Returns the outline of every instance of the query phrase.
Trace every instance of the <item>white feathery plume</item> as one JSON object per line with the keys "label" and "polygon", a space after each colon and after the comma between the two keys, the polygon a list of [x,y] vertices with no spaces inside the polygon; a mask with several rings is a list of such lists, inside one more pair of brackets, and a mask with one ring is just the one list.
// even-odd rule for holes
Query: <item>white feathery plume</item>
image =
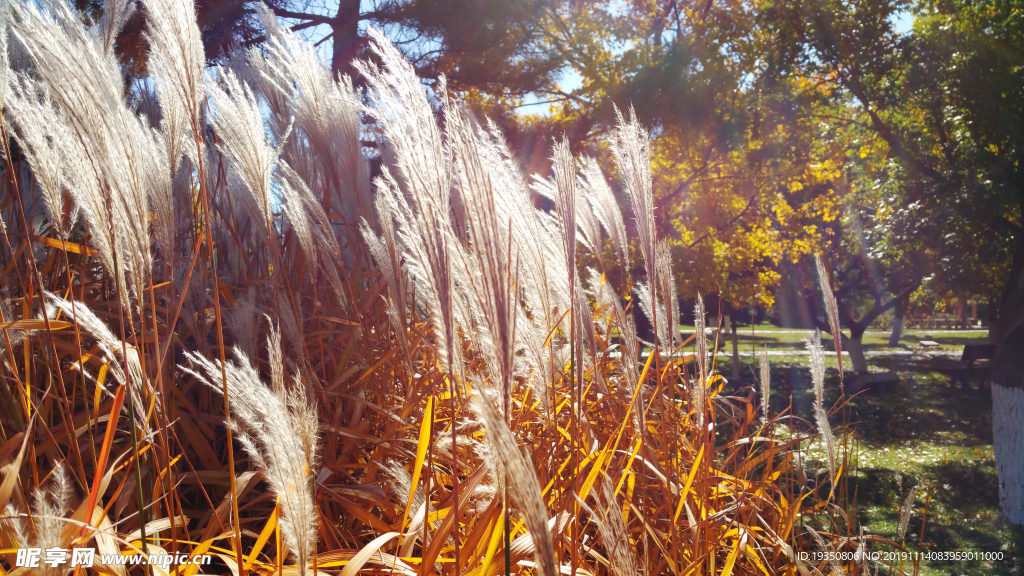
{"label": "white feathery plume", "polygon": [[629,385],[628,389],[631,395],[640,382],[639,345],[635,324],[632,318],[629,316],[620,315],[621,321],[619,325],[623,341],[623,349],[622,361],[624,368],[624,373],[627,379]]}
{"label": "white feathery plume", "polygon": [[4,512],[5,519],[0,520],[0,526],[4,526],[4,531],[16,547],[25,548],[29,547],[28,538],[28,527],[26,526],[27,514],[22,514],[13,502],[9,502],[6,506]]}
{"label": "white feathery plume", "polygon": [[154,173],[158,175],[150,187],[150,200],[155,214],[154,233],[165,255],[173,252],[174,226],[174,183],[183,154],[188,154],[193,163],[198,163],[199,157],[194,138],[200,136],[195,132],[188,138],[190,131],[201,131],[204,122],[201,110],[205,89],[203,74],[205,56],[193,0],[144,0],[150,15],[146,37],[150,46],[149,65],[161,112],[160,126],[165,146],[164,156],[156,158]]}
{"label": "white feathery plume", "polygon": [[[415,286],[419,302],[428,313],[434,327],[436,351],[440,364],[457,377],[461,372],[461,346],[457,329],[459,311],[455,288],[453,260],[459,249],[451,220],[451,160],[449,152],[419,79],[409,62],[379,31],[369,27],[370,47],[383,64],[383,68],[369,61],[357,61],[355,66],[365,79],[369,88],[367,95],[373,106],[364,107],[364,111],[381,125],[396,172],[394,177],[386,166],[375,183],[378,194],[390,195],[398,209],[396,216],[402,240],[409,255],[409,272]],[[445,101],[443,77],[439,83],[439,93]]]}
{"label": "white feathery plume", "polygon": [[[0,5],[0,28],[4,28],[4,36],[2,42],[6,43],[6,51],[4,56],[0,56],[0,60],[6,57],[6,68],[7,80],[10,81],[10,75],[21,72],[27,72],[31,65],[31,59],[20,42],[16,40],[11,29],[9,21],[12,3],[6,2]],[[0,105],[4,95],[3,88],[0,88]],[[0,73],[5,73],[1,69]]]}
{"label": "white feathery plume", "polygon": [[827,273],[820,255],[815,255],[816,267],[825,305],[826,313],[828,318],[840,374],[841,393],[843,388],[842,377],[843,372],[842,363],[842,333],[839,319],[838,304],[829,282]]}
{"label": "white feathery plume", "polygon": [[267,343],[266,347],[268,356],[268,364],[270,371],[270,390],[277,394],[284,394],[285,390],[284,353],[281,344],[281,332],[277,330],[269,316],[263,315],[270,327],[270,331],[267,338]]}
{"label": "white feathery plume", "polygon": [[577,500],[590,515],[596,525],[610,563],[611,573],[617,576],[632,576],[640,573],[633,552],[634,548],[631,544],[621,512],[621,508],[616,499],[614,489],[606,474],[602,474],[600,494],[595,489],[591,493],[596,504],[593,509],[576,496]]}
{"label": "white feathery plume", "polygon": [[99,31],[100,37],[104,51],[109,54],[113,53],[116,40],[121,31],[128,20],[134,13],[136,9],[135,4],[127,0],[112,0],[104,4],[103,13],[101,17]]}
{"label": "white feathery plume", "polygon": [[[161,111],[160,128],[164,136],[168,158],[172,173],[176,173],[181,163],[183,155],[187,155],[192,159],[198,159],[194,141],[188,137],[188,120],[187,111],[177,99],[167,96],[161,100],[160,111]],[[160,93],[158,89],[158,99]]]}
{"label": "white feathery plume", "polygon": [[139,147],[141,151],[140,163],[144,168],[144,181],[149,209],[153,214],[153,235],[165,256],[173,252],[174,248],[173,242],[176,224],[174,217],[174,170],[171,166],[170,146],[167,145],[163,132],[140,124],[138,128],[139,132]]}
{"label": "white feathery plume", "polygon": [[698,293],[694,311],[696,357],[698,372],[694,385],[694,394],[693,399],[694,409],[697,414],[698,426],[703,427],[703,416],[705,405],[706,388],[709,375],[706,329],[706,313],[704,303],[700,294]]}
{"label": "white feathery plume", "polygon": [[569,285],[569,299],[575,304],[577,288],[579,284],[576,268],[576,233],[577,229],[576,216],[577,197],[575,172],[573,158],[567,141],[564,139],[555,143],[552,160],[553,169],[555,177],[555,200],[559,226],[561,234],[563,252]]}
{"label": "white feathery plume", "polygon": [[384,65],[383,70],[371,61],[360,60],[355,63],[356,68],[366,80],[369,88],[367,95],[374,105],[364,108],[365,112],[381,124],[386,140],[392,149],[400,177],[420,210],[427,210],[427,203],[432,205],[447,222],[449,201],[449,160],[445,145],[431,107],[418,77],[408,60],[377,30],[371,27],[366,31],[371,40],[370,47]]}
{"label": "white feathery plume", "polygon": [[250,288],[246,294],[236,298],[230,309],[227,319],[227,323],[232,335],[236,347],[240,349],[250,358],[256,358],[256,339],[257,329],[256,320],[257,316],[256,299],[256,291]]}
{"label": "white feathery plume", "polygon": [[[19,506],[12,502],[7,503],[3,524],[5,533],[15,546],[22,548],[32,547],[43,549],[59,548],[63,544],[61,536],[67,525],[66,516],[70,511],[73,489],[67,474],[64,461],[58,461],[54,467],[48,480],[32,492],[31,514],[19,511]],[[55,576],[65,573],[62,569],[48,567],[42,564],[32,573]]]}
{"label": "white feathery plume", "polygon": [[545,246],[539,247],[544,254],[541,260],[544,264],[546,285],[550,288],[544,295],[547,299],[546,305],[562,312],[569,307],[569,278],[565,255],[563,234],[557,211],[557,183],[553,180],[534,174],[530,180],[529,189],[531,194],[530,201],[532,206],[534,195],[556,204],[556,213],[553,215],[542,210],[534,210],[531,220],[546,240],[554,242],[537,242]]}
{"label": "white feathery plume", "polygon": [[[640,345],[634,320],[632,316],[624,313],[620,308],[618,313],[620,320],[618,325],[622,337],[623,349],[620,364],[626,382],[625,391],[630,399],[637,392],[637,388],[642,384],[640,380],[641,374],[639,354],[640,354]],[[638,401],[634,407],[634,424],[638,430],[646,430],[643,403]]]}
{"label": "white feathery plume", "polygon": [[695,342],[697,354],[697,364],[700,379],[706,382],[709,376],[708,355],[706,328],[706,311],[702,296],[698,293],[697,299],[694,310],[695,330]]}
{"label": "white feathery plume", "polygon": [[552,423],[551,400],[549,393],[552,379],[548,361],[550,353],[544,344],[547,334],[537,323],[526,314],[518,314],[517,319],[517,341],[522,347],[523,353],[517,375],[522,375],[526,383],[531,386],[535,395],[540,402],[542,412],[547,418],[548,423]]}
{"label": "white feathery plume", "polygon": [[173,224],[170,220],[173,210],[166,207],[172,194],[171,183],[172,176],[166,161],[166,148],[160,132],[149,127],[147,122],[124,107],[126,133],[131,136],[125,138],[117,157],[124,162],[118,182],[120,189],[119,193],[112,194],[115,219],[126,224],[120,232],[115,231],[124,247],[120,253],[127,262],[133,293],[140,299],[148,276],[152,270],[151,238],[148,224],[149,214],[154,205],[154,197],[159,208],[156,230],[163,234],[166,250]]}
{"label": "white feathery plume", "polygon": [[[398,460],[388,460],[381,466],[390,479],[391,488],[399,503],[402,507],[409,506],[412,511],[420,510],[426,503],[432,512],[434,507],[426,499],[421,485],[417,485],[414,491],[411,483],[412,479],[410,473]],[[407,533],[413,533],[422,523],[422,516],[417,520],[413,520],[407,529]],[[408,502],[410,491],[413,491],[413,501],[410,507]]]}
{"label": "white feathery plume", "polygon": [[[567,139],[555,143],[552,161],[554,174],[556,210],[562,238],[562,244],[571,304],[574,309],[574,318],[579,336],[585,341],[590,354],[590,364],[596,364],[596,336],[592,315],[584,293],[580,290],[576,262],[576,245],[580,216],[576,181],[575,164]],[[605,383],[595,372],[599,389],[602,393],[607,391]],[[575,361],[583,364],[582,348]],[[594,246],[600,245],[596,235],[592,240]],[[582,382],[575,382],[582,389]],[[593,229],[588,233],[596,234]],[[578,376],[573,376],[574,383]],[[577,344],[571,341],[570,345]],[[573,366],[574,371],[578,368]]]}
{"label": "white feathery plume", "polygon": [[603,247],[600,222],[597,217],[592,202],[585,195],[587,183],[582,174],[577,174],[576,179],[577,199],[575,212],[577,226],[580,233],[578,239],[582,245],[599,258]]}
{"label": "white feathery plume", "polygon": [[657,280],[660,286],[659,293],[662,297],[665,314],[663,324],[663,340],[667,345],[672,346],[681,340],[679,330],[679,315],[675,279],[672,269],[671,249],[667,240],[663,240],[658,243],[656,251],[656,260]]}
{"label": "white feathery plume", "polygon": [[[549,389],[553,380],[552,367],[564,365],[552,359],[552,355],[559,355],[564,345],[556,340],[544,345],[548,336],[562,312],[569,307],[568,278],[557,219],[535,207],[516,160],[509,149],[499,129],[493,122],[488,122],[487,134],[479,133],[478,150],[483,162],[487,165],[495,189],[502,192],[494,196],[499,222],[510,222],[510,233],[513,239],[530,238],[531,242],[517,242],[516,255],[521,267],[519,280],[521,299],[529,314],[520,314],[517,323],[517,343],[523,346],[525,366],[531,366],[540,379],[536,384],[542,387],[537,393],[548,416],[550,407]],[[526,382],[533,386],[535,381],[527,376]]]}
{"label": "white feathery plume", "polygon": [[569,282],[557,216],[535,208],[531,194],[537,194],[554,200],[554,183],[534,175],[528,191],[521,192],[516,199],[516,208],[513,212],[513,229],[519,238],[536,238],[537,242],[523,242],[521,246],[525,273],[528,279],[524,284],[525,302],[532,312],[540,317],[539,325],[545,329],[545,334],[553,329],[558,317],[569,307]]}
{"label": "white feathery plume", "polygon": [[[223,366],[231,402],[232,420],[229,424],[236,432],[238,440],[277,496],[281,511],[280,521],[285,543],[294,555],[301,575],[306,574],[312,558],[317,538],[313,480],[318,463],[318,424],[315,407],[307,397],[303,383],[296,377],[287,390],[284,385],[279,332],[272,326],[268,346],[274,383],[270,388],[262,383],[258,373],[249,360],[239,349],[235,349],[235,360]],[[194,368],[180,367],[220,394],[221,369],[220,361],[211,361],[195,353],[185,352],[186,357]]]}
{"label": "white feathery plume", "polygon": [[[548,511],[543,499],[541,487],[531,464],[521,451],[515,437],[503,418],[487,398],[475,393],[470,402],[470,406],[480,419],[486,428],[489,448],[496,456],[509,478],[515,480],[508,483],[508,489],[523,515],[527,529],[533,539],[535,547],[535,557],[537,571],[540,576],[555,576],[558,572],[552,536],[548,528]],[[498,471],[494,470],[496,476]]]}
{"label": "white feathery plume", "polygon": [[557,203],[557,184],[553,178],[546,178],[538,174],[532,174],[530,181],[530,190],[535,194],[553,203]]}
{"label": "white feathery plume", "polygon": [[808,486],[808,479],[804,468],[803,461],[804,459],[799,449],[794,450],[796,451],[791,452],[797,475],[797,479],[801,487],[801,491]]}
{"label": "white feathery plume", "polygon": [[[265,50],[255,47],[246,50],[236,50],[230,54],[223,66],[234,71],[236,75],[254,91],[260,95],[269,112],[267,120],[273,138],[280,140],[286,129],[292,122],[294,115],[291,109],[291,94],[275,84],[272,80],[274,75]],[[274,28],[268,28],[268,38],[274,34],[273,30],[277,28],[275,19]],[[286,146],[299,146],[297,139]],[[294,163],[296,158],[289,158]],[[265,21],[264,26],[270,23]]]}
{"label": "white feathery plume", "polygon": [[812,382],[815,394],[814,411],[815,418],[823,443],[824,441],[830,479],[834,482],[836,470],[836,450],[834,437],[828,421],[827,412],[823,405],[823,388],[825,371],[824,362],[824,353],[820,338],[820,331],[816,330],[813,340],[807,342],[810,358]]}
{"label": "white feathery plume", "polygon": [[[289,112],[294,115],[296,130],[305,137],[306,146],[326,177],[325,185],[336,193],[340,213],[352,214],[351,225],[369,216],[369,165],[361,150],[360,100],[349,78],[335,79],[315,47],[310,43],[299,38],[289,30],[276,26],[276,17],[261,3],[256,9],[262,21],[274,23],[268,29],[268,41],[265,46],[266,57],[257,57],[256,49],[250,50],[250,59],[262,78],[263,93],[277,92],[267,97],[287,98]],[[323,209],[330,210],[330,196],[325,193]]]}
{"label": "white feathery plume", "polygon": [[35,534],[35,544],[41,548],[50,548],[58,546],[61,542],[61,533],[67,524],[63,519],[70,510],[70,502],[72,495],[72,487],[65,468],[65,464],[62,460],[54,468],[46,487],[40,487],[34,491],[33,506]]}
{"label": "white feathery plume", "polygon": [[26,77],[12,78],[6,112],[10,117],[14,135],[31,167],[42,194],[51,222],[60,236],[66,238],[72,222],[64,221],[64,192],[69,182],[65,174],[65,155],[69,153],[71,132],[62,116],[51,104],[44,88]]}
{"label": "white feathery plume", "polygon": [[390,213],[397,225],[399,238],[405,249],[407,269],[417,302],[426,313],[434,329],[434,348],[440,365],[451,371],[456,378],[461,376],[461,347],[457,330],[457,300],[455,294],[452,252],[458,249],[447,222],[431,217],[437,215],[428,203],[426,213],[416,210],[407,203],[399,184],[385,165],[381,174],[375,181],[379,203],[383,197],[393,209]]}
{"label": "white feathery plume", "polygon": [[899,513],[899,525],[898,530],[900,540],[904,540],[916,496],[916,494],[913,487],[911,487],[901,505]]}
{"label": "white feathery plume", "polygon": [[[127,386],[132,400],[135,404],[136,418],[139,423],[145,422],[146,407],[140,391],[145,390],[149,393],[153,392],[142,370],[138,349],[129,345],[127,349],[127,362],[130,378],[125,374],[123,357],[119,358],[123,351],[122,342],[107,326],[84,302],[76,301],[74,305],[69,301],[49,292],[45,292],[50,313],[55,315],[59,312],[70,318],[73,317],[82,330],[96,339],[97,344],[106,357],[106,362],[110,374],[118,384]],[[84,367],[79,363],[78,368],[84,371]],[[162,408],[158,399],[157,408]]]}
{"label": "white feathery plume", "polygon": [[[563,139],[555,143],[552,161],[555,180],[555,200],[566,270],[566,278],[569,284],[569,297],[574,307],[575,319],[580,335],[586,343],[592,365],[596,361],[596,336],[592,315],[584,293],[579,289],[580,285],[576,263],[576,252],[577,230],[580,226],[581,214],[576,183],[575,163],[567,140]],[[604,382],[598,379],[598,386],[604,391]],[[592,228],[589,234],[596,234]],[[595,235],[594,242],[598,242]]]}
{"label": "white feathery plume", "polygon": [[11,73],[10,64],[10,58],[8,52],[7,8],[6,4],[0,8],[0,112],[4,111],[6,93],[8,88],[8,77]]}
{"label": "white feathery plume", "polygon": [[[643,281],[639,281],[635,288],[637,296],[637,302],[640,310],[644,315],[653,327],[656,314],[655,309],[659,304],[653,300],[654,296],[649,282]],[[657,339],[664,342],[664,334],[656,334]],[[659,325],[659,332],[662,332],[661,327]]]}
{"label": "white feathery plume", "polygon": [[815,330],[813,338],[805,342],[806,347],[809,352],[810,360],[810,369],[813,387],[815,394],[815,408],[819,409],[823,407],[823,386],[825,374],[824,353],[819,330]]}
{"label": "white feathery plume", "polygon": [[343,304],[347,301],[336,264],[342,260],[342,251],[323,207],[300,176],[284,162],[278,162],[279,174],[278,180],[284,201],[284,210],[298,239],[301,248],[312,265],[318,265],[327,277],[329,284],[339,301]]}
{"label": "white feathery plume", "polygon": [[480,138],[487,136],[477,130],[477,126],[468,113],[455,107],[446,98],[444,107],[447,141],[451,150],[453,183],[464,203],[470,250],[461,253],[459,272],[466,287],[466,296],[475,317],[477,342],[484,350],[484,357],[494,378],[502,387],[506,411],[509,405],[516,353],[516,320],[519,307],[517,293],[519,271],[517,242],[511,237],[508,223],[500,220],[496,200],[497,194],[488,164],[481,155]]}
{"label": "white feathery plume", "polygon": [[760,380],[761,398],[762,412],[765,422],[769,421],[770,403],[770,365],[766,347],[765,346],[760,356]]}
{"label": "white feathery plume", "polygon": [[597,219],[614,245],[620,266],[629,269],[628,243],[622,214],[611,188],[605,179],[596,158],[584,156],[581,160],[581,169],[580,173],[583,195],[590,205],[594,215]]}
{"label": "white feathery plume", "polygon": [[816,531],[812,528],[808,527],[808,531],[810,532],[820,549],[827,555],[832,573],[832,576],[844,576],[846,573],[838,559],[840,555],[836,553],[835,549]]}
{"label": "white feathery plume", "polygon": [[636,221],[641,253],[643,257],[649,283],[654,283],[656,278],[656,232],[653,209],[654,205],[649,148],[649,135],[636,118],[635,111],[631,108],[628,122],[616,107],[617,125],[615,129],[611,148],[621,175],[627,189]]}
{"label": "white feathery plume", "polygon": [[[205,56],[193,0],[143,0],[149,14],[146,38],[150,45],[148,64],[160,101],[165,123],[164,127],[165,135],[170,144],[172,171],[176,169],[179,157],[172,152],[181,150],[179,140],[187,128],[200,128],[200,108],[205,94],[203,76]],[[181,112],[186,117],[180,118]]]}
{"label": "white feathery plume", "polygon": [[820,408],[815,408],[815,417],[819,432],[825,445],[826,454],[830,480],[835,483],[836,477],[836,449],[834,436],[827,419],[827,414],[825,410]]}
{"label": "white feathery plume", "polygon": [[395,332],[410,374],[414,373],[413,361],[406,334],[405,316],[407,311],[406,296],[407,290],[401,262],[402,255],[395,236],[395,214],[397,207],[393,206],[390,196],[382,194],[377,196],[376,205],[381,232],[380,238],[375,234],[365,219],[361,223],[361,233],[372,257],[388,285],[390,295],[386,297],[386,310]]}
{"label": "white feathery plume", "polygon": [[[141,289],[152,262],[147,221],[147,173],[152,166],[145,158],[153,143],[153,134],[126,104],[117,58],[103,47],[102,41],[63,3],[51,3],[45,15],[34,5],[20,4],[9,21],[16,36],[33,62],[32,74],[47,91],[54,107],[60,111],[75,136],[71,140],[75,147],[64,157],[69,165],[65,172],[75,180],[69,188],[90,224],[91,237],[104,265],[118,280],[122,305],[129,306],[129,288],[134,293]],[[131,287],[124,282],[126,272],[130,273]]]}
{"label": "white feathery plume", "polygon": [[[254,213],[249,215],[256,220],[265,239],[272,239],[273,217],[271,201],[271,182],[273,167],[280,152],[280,147],[275,147],[267,138],[258,104],[249,86],[241,81],[233,71],[220,68],[220,75],[226,90],[216,85],[210,85],[207,89],[213,105],[212,124],[223,142],[220,149],[230,160],[238,175],[252,196]],[[282,141],[287,139],[287,132]]]}

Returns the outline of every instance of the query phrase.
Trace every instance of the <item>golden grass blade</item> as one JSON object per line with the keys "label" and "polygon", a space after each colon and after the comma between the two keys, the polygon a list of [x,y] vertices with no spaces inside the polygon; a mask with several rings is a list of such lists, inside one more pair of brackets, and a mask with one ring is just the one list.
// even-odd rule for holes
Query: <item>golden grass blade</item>
{"label": "golden grass blade", "polygon": [[[172,520],[169,518],[163,518],[147,522],[145,528],[148,539],[152,538],[156,533],[170,529]],[[135,530],[124,537],[128,542],[139,541],[141,538],[141,530]],[[180,524],[184,524],[188,522],[188,516],[180,516],[175,520]]]}
{"label": "golden grass blade", "polygon": [[49,247],[58,249],[77,254],[84,254],[93,257],[100,257],[99,252],[94,249],[83,245],[42,236],[33,235],[32,240]]}
{"label": "golden grass blade", "polygon": [[433,413],[433,406],[434,398],[432,395],[428,400],[424,412],[424,416],[420,428],[417,446],[416,458],[414,464],[407,503],[402,517],[401,528],[403,531],[406,526],[410,509],[414,500],[414,496],[418,485],[424,463],[431,439],[431,421]]}
{"label": "golden grass blade", "polygon": [[732,549],[728,556],[720,574],[720,576],[731,576],[734,567],[741,548],[741,544],[738,538],[735,546]]}
{"label": "golden grass blade", "polygon": [[267,522],[257,539],[256,542],[248,555],[248,558],[244,564],[247,570],[252,566],[253,562],[257,559],[263,548],[273,535],[277,526],[278,510],[276,506],[267,521]]}
{"label": "golden grass blade", "polygon": [[624,481],[629,476],[631,483],[634,479],[631,472],[632,465],[638,454],[643,444],[643,437],[638,435],[637,441],[630,453],[622,475],[616,487],[616,496],[618,496]]}
{"label": "golden grass blade", "polygon": [[[456,518],[454,514],[449,514],[435,533],[424,554],[421,566],[423,575],[429,574],[448,537],[456,526]],[[460,509],[464,509],[471,501],[473,492],[477,486],[484,478],[486,471],[486,467],[480,467],[468,480],[461,484],[460,499],[458,505]]]}
{"label": "golden grass blade", "polygon": [[694,480],[704,453],[705,446],[702,444],[697,456],[693,461],[691,465],[691,469],[679,497],[679,504],[673,516],[673,522],[678,522],[679,515],[682,511],[693,482]]}
{"label": "golden grass blade", "polygon": [[[196,556],[207,554],[215,541],[232,536],[230,533],[225,533],[218,536],[203,541],[193,549],[192,554]],[[179,565],[172,574],[172,576],[195,576],[201,568],[199,565],[187,564],[185,565]]]}
{"label": "golden grass blade", "polygon": [[499,512],[498,518],[492,530],[483,562],[481,565],[481,570],[486,573],[491,565],[498,547],[502,540],[504,528],[504,512]]}
{"label": "golden grass blade", "polygon": [[401,535],[399,532],[389,532],[374,539],[365,546],[354,556],[348,562],[338,576],[355,576],[362,568],[369,559],[380,550],[380,548],[393,539]]}
{"label": "golden grass blade", "polygon": [[[39,319],[24,319],[22,320],[9,321],[0,324],[0,330],[16,329],[21,330],[47,330],[46,321]],[[73,327],[72,322],[50,320],[50,330],[61,330]]]}
{"label": "golden grass blade", "polygon": [[9,470],[0,487],[0,510],[5,509],[10,499],[19,477],[20,468],[28,446],[31,435],[31,431],[35,418],[33,417],[30,421],[26,430],[23,434],[23,440],[17,456],[14,461],[8,468]]}

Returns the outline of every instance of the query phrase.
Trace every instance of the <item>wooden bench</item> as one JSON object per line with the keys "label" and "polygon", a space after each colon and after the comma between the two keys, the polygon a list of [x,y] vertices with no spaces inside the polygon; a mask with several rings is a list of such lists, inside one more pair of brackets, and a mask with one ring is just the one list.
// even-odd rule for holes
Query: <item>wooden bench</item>
{"label": "wooden bench", "polygon": [[[947,359],[939,359],[937,367],[941,370],[949,372],[951,376],[950,384],[955,386],[958,380],[964,388],[971,388],[970,382],[976,367],[987,371],[989,362],[992,358],[995,350],[995,345],[989,344],[966,344],[959,360]],[[978,388],[984,388],[984,376]]]}

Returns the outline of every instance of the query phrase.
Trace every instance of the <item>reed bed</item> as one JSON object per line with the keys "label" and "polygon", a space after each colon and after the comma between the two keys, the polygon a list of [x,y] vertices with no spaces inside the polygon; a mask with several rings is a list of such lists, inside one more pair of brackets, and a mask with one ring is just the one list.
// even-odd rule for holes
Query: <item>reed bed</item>
{"label": "reed bed", "polygon": [[[564,141],[552,145],[553,174],[524,176],[496,128],[463,108],[440,81],[429,96],[405,59],[380,33],[370,30],[373,59],[357,63],[361,90],[348,78],[334,79],[313,48],[263,15],[269,36],[265,49],[238,50],[223,68],[206,70],[191,0],[149,0],[150,79],[124,87],[111,46],[132,5],[109,1],[103,20],[89,23],[65,4],[17,1],[0,19],[3,151],[0,435],[2,552],[7,572],[71,573],[72,568],[15,568],[17,547],[96,547],[100,553],[214,554],[215,566],[92,566],[73,573],[234,574],[384,573],[490,576],[501,574],[766,574],[859,573],[878,566],[863,559],[839,565],[799,558],[798,550],[854,551],[892,543],[860,531],[844,481],[848,427],[828,424],[841,418],[843,404],[823,405],[824,366],[820,341],[814,343],[816,399],[812,423],[768,402],[770,370],[765,356],[755,386],[730,385],[716,371],[701,302],[695,311],[696,335],[683,338],[668,244],[656,234],[647,133],[632,115],[620,115],[610,143],[614,165],[572,155]],[[646,274],[627,283],[641,298],[625,299],[607,282],[607,269],[629,279],[631,245],[640,255]],[[653,343],[639,340],[633,318],[635,302],[655,327]],[[823,464],[812,472],[800,452],[810,450]],[[601,270],[579,266],[589,250]],[[539,210],[541,196],[553,199],[556,210]],[[617,200],[615,175],[627,194]],[[378,134],[372,154],[363,144]]]}

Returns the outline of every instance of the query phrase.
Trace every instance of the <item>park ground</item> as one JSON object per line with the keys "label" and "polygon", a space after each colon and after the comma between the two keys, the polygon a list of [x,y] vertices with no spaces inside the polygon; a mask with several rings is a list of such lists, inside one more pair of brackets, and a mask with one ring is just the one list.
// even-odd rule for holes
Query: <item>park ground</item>
{"label": "park ground", "polygon": [[[1007,524],[999,508],[998,483],[992,440],[991,399],[988,387],[978,388],[986,373],[975,373],[970,391],[950,384],[950,375],[939,368],[938,356],[957,358],[964,344],[986,342],[987,331],[913,330],[906,332],[896,348],[887,347],[888,331],[870,331],[863,337],[871,372],[896,372],[899,381],[886,386],[868,389],[851,397],[844,414],[836,413],[832,427],[839,428],[844,417],[849,423],[848,455],[851,460],[848,491],[856,506],[857,521],[869,532],[898,541],[899,509],[910,489],[916,496],[905,539],[907,548],[940,551],[1004,551],[1004,562],[922,562],[918,572],[923,575],[1024,575],[1024,531]],[[777,328],[765,325],[740,329],[741,386],[751,384],[756,363],[751,351],[766,348],[770,353],[773,413],[792,407],[793,415],[811,420],[810,372],[804,342],[813,331]],[[826,354],[826,406],[839,398],[839,374],[834,354]],[[718,371],[728,378],[732,368],[731,354],[718,354]],[[730,341],[723,335],[719,351],[731,351]],[[812,461],[820,447],[805,447]],[[824,338],[826,351],[833,351],[827,334]],[[921,346],[922,341],[937,342],[939,346]],[[692,334],[692,327],[683,327],[684,334]],[[847,372],[847,383],[854,377]]]}

